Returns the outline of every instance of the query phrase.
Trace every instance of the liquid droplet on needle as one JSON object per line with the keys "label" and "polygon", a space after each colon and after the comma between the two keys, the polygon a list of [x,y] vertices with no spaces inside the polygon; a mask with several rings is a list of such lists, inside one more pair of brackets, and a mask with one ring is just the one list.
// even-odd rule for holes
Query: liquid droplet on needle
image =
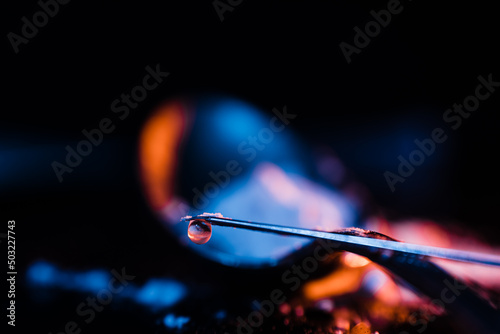
{"label": "liquid droplet on needle", "polygon": [[212,232],[212,225],[204,220],[191,220],[188,227],[188,236],[190,240],[197,244],[204,244],[210,240]]}

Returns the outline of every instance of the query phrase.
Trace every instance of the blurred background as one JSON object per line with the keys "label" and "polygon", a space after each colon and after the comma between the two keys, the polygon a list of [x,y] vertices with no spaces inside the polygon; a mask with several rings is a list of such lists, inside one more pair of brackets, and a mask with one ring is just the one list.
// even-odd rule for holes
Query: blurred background
{"label": "blurred background", "polygon": [[[3,224],[0,233],[7,233],[7,220],[16,219],[17,285],[17,328],[60,333],[68,321],[75,320],[83,332],[125,331],[222,333],[242,331],[236,317],[247,318],[254,300],[265,300],[273,289],[282,286],[281,274],[308,252],[305,240],[279,241],[277,237],[245,246],[227,230],[203,247],[186,242],[186,226],[175,224],[182,215],[224,208],[230,217],[294,225],[295,209],[307,196],[288,206],[275,194],[274,201],[264,201],[253,186],[258,178],[264,185],[275,184],[277,193],[298,189],[338,209],[337,220],[315,224],[313,217],[327,213],[307,212],[298,225],[326,229],[352,226],[371,227],[398,239],[459,248],[467,244],[473,250],[492,251],[499,248],[497,209],[499,183],[495,160],[499,139],[498,92],[494,93],[454,131],[442,120],[445,111],[475,92],[479,75],[500,81],[496,40],[498,27],[492,5],[401,2],[402,9],[348,64],[339,46],[342,41],[352,45],[356,26],[362,28],[373,18],[369,11],[387,9],[388,2],[288,2],[258,3],[244,1],[219,15],[211,1],[199,3],[142,3],[98,4],[72,2],[59,6],[59,12],[15,53],[8,38],[4,39],[4,107],[0,117],[0,208]],[[380,299],[353,283],[353,287],[318,295],[301,290],[286,293],[287,303],[252,331],[305,332],[347,332],[361,323],[380,333],[416,332],[407,317],[423,300],[397,297],[411,304],[403,315],[393,313],[393,300]],[[407,157],[416,147],[413,140],[428,138],[436,127],[444,128],[448,137],[394,192],[388,186],[383,172],[397,172],[400,155]],[[85,138],[81,131],[96,129],[105,117],[115,126],[71,172],[64,173],[61,183],[53,169],[54,160],[65,164],[67,145],[74,148]],[[95,296],[122,267],[134,280],[87,323],[75,310],[89,296]],[[242,171],[207,207],[195,208],[193,187],[201,189],[210,181],[209,171],[222,171],[231,159],[241,162]],[[237,149],[238,145],[267,126],[284,108],[295,116],[250,163]],[[111,104],[143,83],[144,76],[158,68],[168,74],[138,104],[116,113]],[[4,12],[4,32],[20,34],[24,16],[31,18],[41,7],[34,1],[12,4]],[[322,265],[310,278],[320,280],[336,269],[366,267],[343,254]],[[489,300],[498,300],[498,280],[484,282],[481,275]],[[426,321],[429,334],[447,328],[449,319]],[[369,313],[377,305],[386,305],[388,312],[378,316]],[[310,304],[314,314],[303,317]]]}

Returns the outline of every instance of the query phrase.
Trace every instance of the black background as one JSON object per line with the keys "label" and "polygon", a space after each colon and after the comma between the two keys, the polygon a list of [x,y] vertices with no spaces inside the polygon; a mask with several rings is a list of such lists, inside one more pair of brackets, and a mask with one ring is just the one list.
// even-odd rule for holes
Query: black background
{"label": "black background", "polygon": [[[380,137],[409,132],[410,140],[428,135],[434,127],[444,127],[442,116],[445,110],[474,92],[478,76],[493,73],[493,78],[500,82],[498,39],[498,16],[493,4],[467,3],[439,4],[421,1],[402,1],[403,9],[348,65],[339,47],[341,41],[352,44],[355,26],[363,27],[371,18],[369,12],[386,8],[387,2],[256,2],[244,0],[221,22],[210,1],[190,2],[139,2],[93,3],[74,1],[60,7],[58,14],[15,54],[6,36],[3,43],[4,93],[0,123],[1,164],[15,168],[0,190],[2,220],[15,219],[17,223],[19,271],[40,258],[79,268],[128,266],[144,280],[150,276],[180,271],[196,275],[198,269],[189,266],[190,261],[202,267],[209,265],[187,252],[180,256],[175,242],[157,223],[144,201],[137,176],[136,143],[141,126],[158,103],[183,93],[218,92],[248,100],[270,114],[273,107],[287,106],[290,111],[300,115],[291,126],[305,141],[332,146],[347,166],[369,189],[374,199],[390,216],[431,218],[453,226],[458,223],[478,232],[488,241],[498,244],[497,204],[500,199],[496,158],[499,140],[498,121],[499,91],[495,92],[457,131],[448,131],[449,139],[437,148],[435,155],[392,193],[387,186],[378,160],[383,156],[388,167],[395,172],[401,152],[397,142],[376,141]],[[141,82],[146,66],[158,65],[171,75],[141,103],[76,169],[59,184],[50,162],[65,159],[64,147],[82,140],[81,130],[95,128],[103,117],[115,118],[110,109],[111,102]],[[40,8],[34,0],[4,4],[4,37],[10,32],[20,33],[23,15],[29,18]],[[42,330],[56,330],[68,317],[51,313],[53,318],[35,314],[28,298],[19,308],[19,323],[31,326],[30,318],[38,320]],[[14,149],[18,154],[5,154]]]}

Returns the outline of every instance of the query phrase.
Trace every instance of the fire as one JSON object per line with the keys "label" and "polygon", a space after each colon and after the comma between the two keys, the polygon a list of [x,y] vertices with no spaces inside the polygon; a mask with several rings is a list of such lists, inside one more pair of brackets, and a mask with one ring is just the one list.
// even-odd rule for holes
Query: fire
{"label": "fire", "polygon": [[172,199],[173,193],[173,181],[175,177],[176,160],[178,148],[181,141],[187,120],[185,107],[179,103],[171,103],[158,110],[148,121],[145,125],[140,140],[140,147],[139,158],[141,170],[141,176],[147,192],[146,194],[152,207],[157,210],[162,209]]}

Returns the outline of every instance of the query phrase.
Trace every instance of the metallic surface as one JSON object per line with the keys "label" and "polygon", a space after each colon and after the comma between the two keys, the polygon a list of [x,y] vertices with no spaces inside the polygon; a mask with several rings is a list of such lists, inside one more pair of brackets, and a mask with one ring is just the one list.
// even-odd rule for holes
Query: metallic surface
{"label": "metallic surface", "polygon": [[500,266],[500,256],[489,254],[436,247],[406,243],[397,241],[378,239],[344,234],[340,231],[327,232],[307,229],[260,223],[228,218],[215,217],[210,215],[203,214],[192,217],[186,217],[182,219],[187,221],[197,219],[205,220],[213,225],[242,228],[255,231],[268,232],[285,235],[290,235],[324,239],[334,241],[343,244],[349,244],[371,248],[375,251],[384,250],[394,251],[404,253],[452,260],[466,262],[478,263],[487,265]]}

